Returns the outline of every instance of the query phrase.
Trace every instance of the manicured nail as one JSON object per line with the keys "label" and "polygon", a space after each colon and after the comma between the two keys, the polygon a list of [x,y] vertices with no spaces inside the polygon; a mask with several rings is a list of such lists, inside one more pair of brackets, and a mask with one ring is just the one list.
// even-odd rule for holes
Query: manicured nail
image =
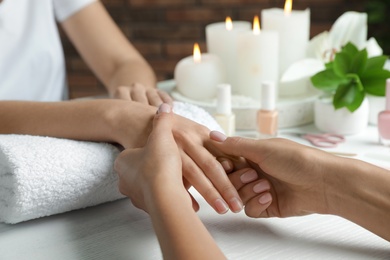
{"label": "manicured nail", "polygon": [[232,198],[230,201],[231,209],[234,213],[238,213],[239,212],[243,209],[243,205],[241,201],[242,200],[240,200],[236,198]]}
{"label": "manicured nail", "polygon": [[211,131],[210,134],[210,138],[214,140],[214,141],[223,142],[227,139],[227,136],[220,132],[216,131]]}
{"label": "manicured nail", "polygon": [[253,187],[253,191],[256,193],[260,193],[264,192],[268,190],[270,190],[270,186],[268,182],[266,181],[262,181],[258,183]]}
{"label": "manicured nail", "polygon": [[245,183],[249,183],[257,179],[258,177],[257,172],[255,170],[251,169],[249,170],[247,170],[244,174],[243,173],[240,177],[241,182],[245,184]]}
{"label": "manicured nail", "polygon": [[230,171],[231,170],[231,166],[229,162],[227,161],[222,161],[221,164],[224,170],[226,171]]}
{"label": "manicured nail", "polygon": [[265,204],[269,203],[272,199],[272,197],[270,193],[267,193],[263,195],[258,199],[260,200],[258,200],[260,204]]}
{"label": "manicured nail", "polygon": [[222,200],[220,199],[216,199],[214,204],[216,209],[218,213],[222,214],[226,213],[229,209],[228,205]]}
{"label": "manicured nail", "polygon": [[169,113],[171,112],[171,108],[167,103],[163,103],[159,106],[158,111],[158,113]]}

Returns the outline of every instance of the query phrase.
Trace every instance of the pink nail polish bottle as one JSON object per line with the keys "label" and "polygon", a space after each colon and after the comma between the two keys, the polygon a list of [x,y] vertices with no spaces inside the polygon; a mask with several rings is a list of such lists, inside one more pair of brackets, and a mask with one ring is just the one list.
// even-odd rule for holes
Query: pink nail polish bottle
{"label": "pink nail polish bottle", "polygon": [[390,79],[387,79],[386,84],[386,106],[385,110],[379,113],[378,118],[378,123],[379,137],[380,143],[384,144],[382,145],[390,146]]}

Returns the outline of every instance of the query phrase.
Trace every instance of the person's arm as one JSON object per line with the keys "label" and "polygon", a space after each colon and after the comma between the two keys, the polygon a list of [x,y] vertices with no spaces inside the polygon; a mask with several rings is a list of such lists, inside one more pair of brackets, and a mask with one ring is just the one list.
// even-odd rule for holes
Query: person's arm
{"label": "person's arm", "polygon": [[284,217],[305,215],[313,213],[338,215],[351,221],[390,241],[390,188],[390,172],[384,169],[359,160],[340,157],[284,139],[253,140],[236,137],[228,138],[217,132],[212,132],[211,137],[214,141],[214,146],[227,155],[246,158],[252,168],[256,169],[258,177],[254,178],[242,177],[248,171],[244,169],[238,170],[230,174],[230,179],[239,192],[245,206],[245,213],[251,217]]}
{"label": "person's arm", "polygon": [[[176,145],[172,130],[175,120],[168,104],[162,104],[154,120],[153,130],[145,147],[141,149],[128,149],[123,151],[115,161],[115,168],[119,176],[119,188],[122,193],[130,198],[134,205],[149,213],[165,259],[226,259],[209,233],[194,211],[191,206],[191,199],[182,183],[182,166],[180,152]],[[146,157],[149,160],[141,160]]]}
{"label": "person's arm", "polygon": [[133,100],[153,105],[159,105],[162,101],[171,103],[172,101],[168,94],[156,89],[156,77],[154,72],[149,64],[128,40],[109,15],[100,0],[85,7],[65,20],[61,24],[65,32],[88,65],[107,88],[110,96],[125,99]]}
{"label": "person's arm", "polygon": [[[0,101],[0,134],[23,134],[47,136],[80,140],[113,142],[118,143],[126,148],[134,148],[144,146],[152,128],[152,121],[156,108],[136,102],[114,99],[108,100],[99,100],[52,102]],[[210,205],[220,214],[225,213],[230,208],[235,212],[242,210],[242,202],[236,190],[229,180],[222,167],[205,146],[208,142],[209,130],[203,126],[180,116],[174,115],[176,123],[173,128],[174,137],[179,147],[183,163],[183,170],[186,180],[190,185],[194,186]]]}

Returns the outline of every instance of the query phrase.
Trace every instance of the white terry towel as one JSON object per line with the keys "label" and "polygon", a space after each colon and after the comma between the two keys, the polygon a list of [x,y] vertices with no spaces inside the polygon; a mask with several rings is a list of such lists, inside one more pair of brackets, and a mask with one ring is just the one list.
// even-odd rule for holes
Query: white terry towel
{"label": "white terry towel", "polygon": [[[21,135],[0,135],[0,222],[16,223],[32,219],[87,207],[118,199],[123,197],[119,192],[117,186],[117,176],[113,169],[113,163],[119,151],[115,146],[105,143],[99,143],[37,136]],[[211,130],[223,131],[216,122],[205,110],[193,105],[174,102],[174,112],[206,126]]]}

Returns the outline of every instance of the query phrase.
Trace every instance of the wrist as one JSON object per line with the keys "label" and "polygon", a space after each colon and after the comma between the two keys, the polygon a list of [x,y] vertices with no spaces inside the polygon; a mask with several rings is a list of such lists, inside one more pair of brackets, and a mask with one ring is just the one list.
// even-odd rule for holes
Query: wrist
{"label": "wrist", "polygon": [[154,107],[149,106],[134,102],[122,100],[113,100],[105,109],[103,118],[105,123],[107,133],[113,141],[120,144],[126,148],[136,148],[143,147],[146,143],[148,137],[153,127],[153,119],[156,111]]}
{"label": "wrist", "polygon": [[159,176],[145,182],[146,184],[143,188],[143,193],[145,204],[146,210],[150,213],[156,210],[160,209],[164,210],[165,209],[177,207],[187,207],[192,208],[192,202],[190,196],[184,186],[181,180],[171,178],[167,178],[164,176]]}

